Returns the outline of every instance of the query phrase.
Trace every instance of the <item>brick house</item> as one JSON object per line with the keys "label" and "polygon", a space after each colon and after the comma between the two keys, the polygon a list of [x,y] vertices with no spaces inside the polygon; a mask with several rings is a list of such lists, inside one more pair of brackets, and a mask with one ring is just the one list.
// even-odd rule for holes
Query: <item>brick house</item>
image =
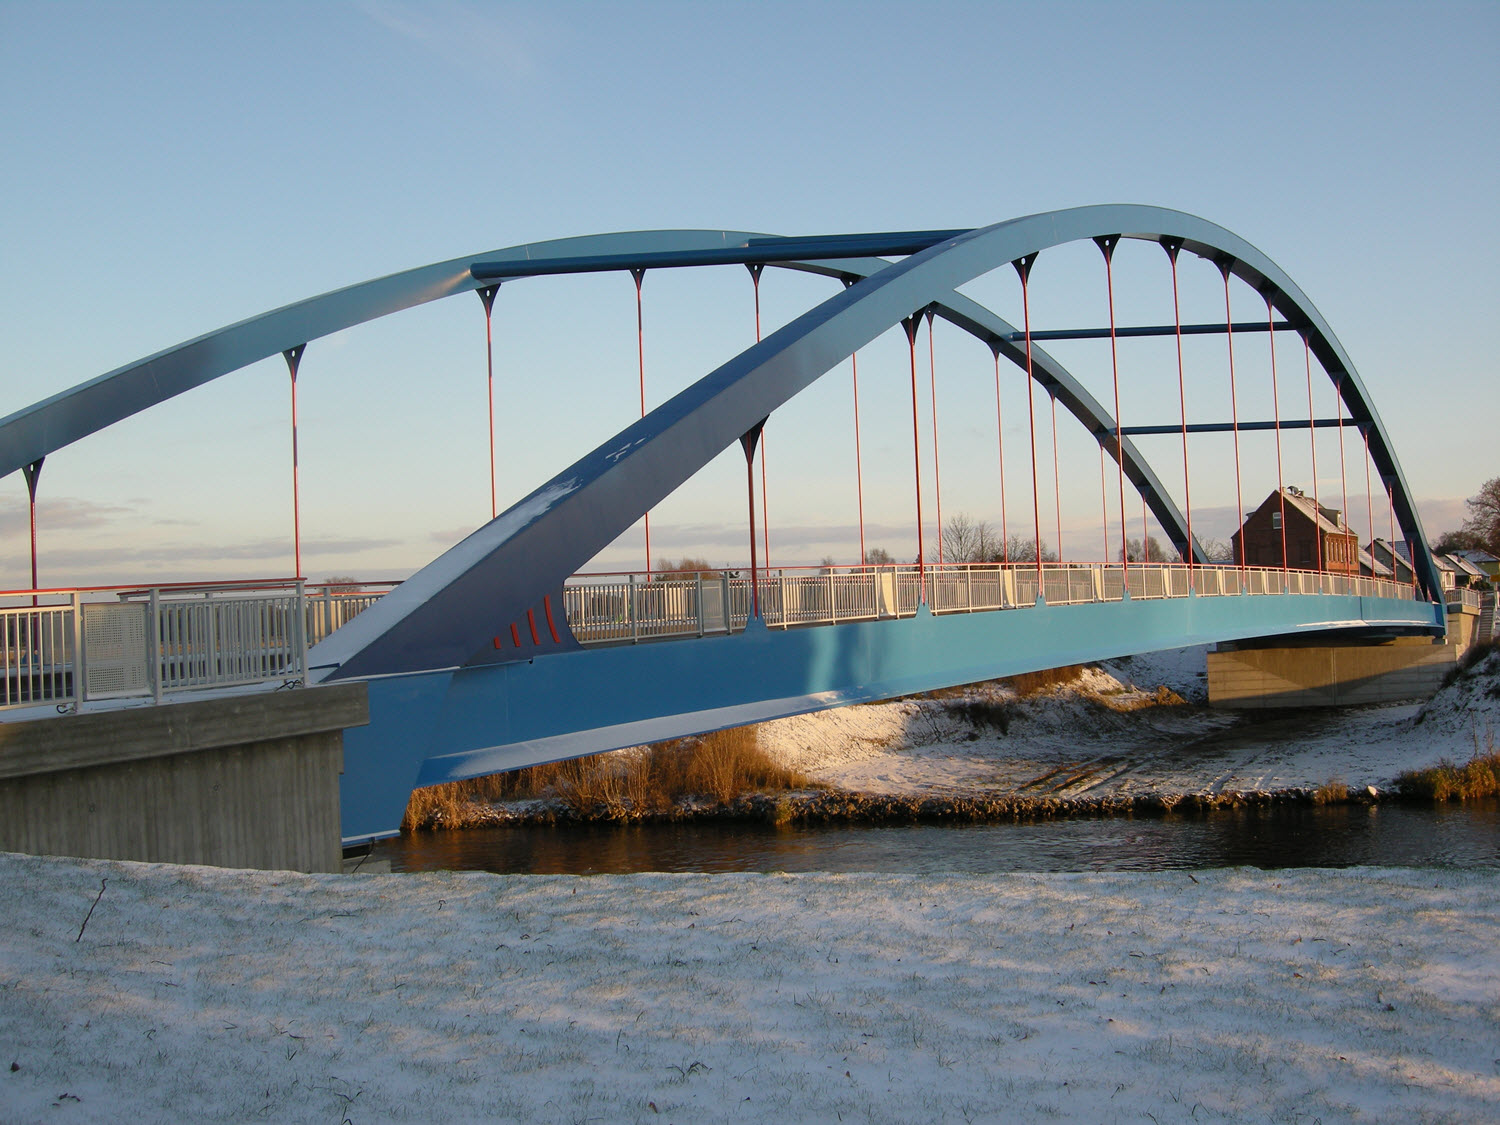
{"label": "brick house", "polygon": [[[1357,534],[1347,526],[1340,511],[1320,505],[1292,485],[1283,490],[1271,492],[1264,502],[1247,517],[1242,528],[1231,536],[1234,561],[1250,566],[1283,567],[1283,540],[1286,546],[1286,565],[1293,569],[1314,570],[1321,568],[1327,572],[1358,575],[1361,571],[1362,555]],[[1283,511],[1286,524],[1283,538]]]}

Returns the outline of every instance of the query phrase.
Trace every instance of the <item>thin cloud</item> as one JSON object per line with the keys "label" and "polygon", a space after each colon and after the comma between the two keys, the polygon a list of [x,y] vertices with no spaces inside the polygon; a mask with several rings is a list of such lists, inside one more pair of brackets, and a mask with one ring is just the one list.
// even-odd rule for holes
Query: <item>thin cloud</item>
{"label": "thin cloud", "polygon": [[[236,542],[185,543],[88,547],[49,546],[41,553],[48,569],[93,569],[124,564],[151,566],[168,566],[189,562],[256,562],[275,559],[291,560],[292,544],[284,537]],[[402,539],[346,538],[303,541],[303,556],[347,555],[402,545]],[[12,552],[3,560],[13,565],[29,560],[28,554]]]}
{"label": "thin cloud", "polygon": [[[132,513],[135,509],[125,506],[101,504],[81,499],[61,497],[49,500],[39,500],[37,507],[38,526],[49,531],[66,530],[86,530],[107,526]],[[29,535],[29,506],[26,501],[13,498],[0,499],[0,533],[7,535]]]}
{"label": "thin cloud", "polygon": [[523,26],[516,13],[454,0],[413,4],[390,0],[355,0],[355,7],[378,25],[447,61],[513,80],[535,79],[540,70],[535,53],[527,41],[536,39],[536,28]]}

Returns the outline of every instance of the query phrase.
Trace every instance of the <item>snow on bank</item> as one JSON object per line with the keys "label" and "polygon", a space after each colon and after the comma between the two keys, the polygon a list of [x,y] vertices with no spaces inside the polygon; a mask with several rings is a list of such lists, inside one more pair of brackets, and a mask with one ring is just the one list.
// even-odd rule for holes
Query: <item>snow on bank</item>
{"label": "snow on bank", "polygon": [[1482,1121],[1500,1104],[1500,901],[1495,873],[1380,869],[965,877],[783,875],[497,876],[480,873],[386,876],[306,876],[0,855],[0,1117],[7,1121],[766,1121],[1237,1121]]}
{"label": "snow on bank", "polygon": [[1469,668],[1460,670],[1454,681],[1423,707],[1416,721],[1421,737],[1438,738],[1444,735],[1456,735],[1459,742],[1466,744],[1467,750],[1453,756],[1458,760],[1492,747],[1500,748],[1500,649],[1494,649]]}
{"label": "snow on bank", "polygon": [[[1209,710],[1206,702],[1205,647],[1199,646],[1087,667],[1077,681],[1021,698],[1001,684],[976,685],[964,697],[1005,707],[1006,729],[978,729],[954,715],[949,700],[907,700],[849,707],[761,725],[761,744],[783,763],[829,785],[862,793],[897,795],[1021,794],[1031,796],[1129,797],[1316,788],[1330,782],[1387,788],[1403,770],[1427,767],[1444,758],[1466,761],[1491,735],[1500,736],[1500,654],[1493,654],[1428,704],[1255,714]],[[1157,704],[1152,697],[1163,686],[1187,703]]]}

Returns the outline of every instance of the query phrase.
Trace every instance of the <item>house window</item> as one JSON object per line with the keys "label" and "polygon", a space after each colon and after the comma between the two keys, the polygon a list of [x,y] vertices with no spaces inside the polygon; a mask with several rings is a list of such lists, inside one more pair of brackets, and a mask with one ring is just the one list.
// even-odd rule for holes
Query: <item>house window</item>
{"label": "house window", "polygon": [[1279,531],[1282,527],[1282,514],[1279,510],[1272,513],[1272,529]]}

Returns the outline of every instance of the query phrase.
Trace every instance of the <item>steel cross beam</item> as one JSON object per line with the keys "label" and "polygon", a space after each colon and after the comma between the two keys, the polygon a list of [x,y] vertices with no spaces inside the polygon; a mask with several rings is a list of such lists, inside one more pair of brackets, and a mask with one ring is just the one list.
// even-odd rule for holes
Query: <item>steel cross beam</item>
{"label": "steel cross beam", "polygon": [[1126,436],[1157,435],[1179,435],[1183,433],[1217,433],[1230,432],[1236,428],[1242,432],[1248,431],[1295,430],[1351,427],[1360,429],[1360,424],[1351,418],[1321,418],[1316,420],[1300,419],[1286,419],[1279,421],[1251,421],[1208,423],[1190,423],[1185,427],[1177,423],[1167,424],[1127,426],[1121,428],[1121,433]]}
{"label": "steel cross beam", "polygon": [[953,230],[800,237],[751,236],[739,245],[720,248],[609,254],[554,258],[540,261],[497,260],[476,262],[469,271],[477,281],[490,282],[533,276],[705,266],[730,264],[759,265],[817,259],[831,260],[911,255],[968,231]]}
{"label": "steel cross beam", "polygon": [[[1231,330],[1235,333],[1269,332],[1273,326],[1264,321],[1255,322],[1202,323],[1174,325],[1115,326],[1114,335],[1118,338],[1137,338],[1181,335],[1185,336],[1225,334]],[[1033,330],[1030,338],[1034,341],[1055,341],[1111,338],[1111,328]],[[1274,331],[1298,331],[1297,326],[1287,321],[1281,321],[1274,324]],[[1025,333],[1015,333],[1011,339],[1019,341],[1025,338]]]}

